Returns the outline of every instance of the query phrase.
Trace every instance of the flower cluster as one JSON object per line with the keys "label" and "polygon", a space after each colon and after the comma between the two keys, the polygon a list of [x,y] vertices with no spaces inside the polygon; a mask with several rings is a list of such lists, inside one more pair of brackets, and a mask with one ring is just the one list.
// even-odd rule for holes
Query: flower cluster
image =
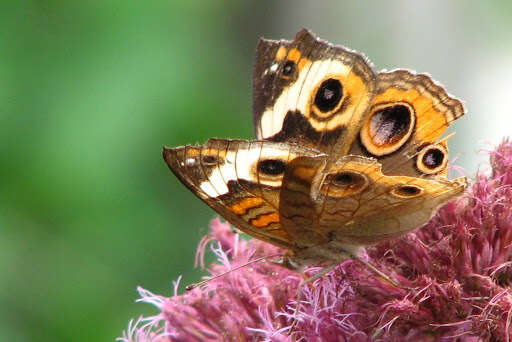
{"label": "flower cluster", "polygon": [[[512,294],[509,289],[512,282],[512,144],[507,139],[491,154],[491,175],[479,174],[469,190],[460,198],[445,205],[426,226],[403,237],[367,248],[362,256],[399,283],[402,287],[395,287],[378,277],[362,264],[352,260],[345,261],[327,275],[316,280],[304,289],[297,316],[294,315],[298,286],[304,278],[317,272],[319,268],[309,268],[304,276],[267,261],[254,263],[209,282],[200,288],[178,295],[176,283],[174,296],[168,298],[154,295],[140,288],[141,301],[156,305],[160,311],[157,315],[133,321],[120,340],[128,342],[197,341],[415,341],[512,341]],[[212,276],[244,264],[257,257],[279,253],[279,249],[255,239],[248,241],[240,238],[228,224],[216,219],[211,223],[211,232],[201,241],[197,258],[202,261],[205,248],[210,245],[218,260],[207,268]],[[295,318],[298,322],[291,333],[290,328]]]}

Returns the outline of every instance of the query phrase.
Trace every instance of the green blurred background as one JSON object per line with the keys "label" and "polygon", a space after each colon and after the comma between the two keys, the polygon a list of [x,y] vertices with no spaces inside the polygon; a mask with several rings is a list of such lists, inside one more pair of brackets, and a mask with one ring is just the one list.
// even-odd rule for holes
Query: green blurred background
{"label": "green blurred background", "polygon": [[512,7],[509,1],[330,1],[189,1],[1,1],[0,11],[0,341],[110,341],[121,334],[130,318],[157,312],[151,305],[135,304],[137,285],[159,294],[171,295],[171,283],[182,273],[185,284],[200,279],[201,272],[193,269],[194,250],[214,214],[174,178],[161,158],[161,146],[203,142],[210,137],[252,138],[251,81],[253,51],[260,36],[291,39],[301,27],[308,27],[323,38],[367,53],[378,69],[404,67],[430,73],[453,93],[466,101],[469,114],[454,126],[458,134],[451,140],[452,157],[461,154],[457,162],[473,174],[479,161],[475,152],[493,142],[510,133],[512,96],[512,37]]}

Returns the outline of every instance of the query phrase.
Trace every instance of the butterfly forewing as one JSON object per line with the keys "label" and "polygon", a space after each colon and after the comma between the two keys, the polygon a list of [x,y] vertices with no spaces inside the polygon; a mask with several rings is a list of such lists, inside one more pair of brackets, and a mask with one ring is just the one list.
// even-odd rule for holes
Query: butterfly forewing
{"label": "butterfly forewing", "polygon": [[282,229],[278,214],[279,198],[283,174],[288,162],[299,155],[315,155],[319,152],[291,144],[262,141],[253,141],[217,139],[211,139],[202,146],[187,146],[169,149],[165,147],[163,152],[164,158],[172,171],[185,185],[201,199],[239,229],[250,235],[282,247],[291,248],[292,244],[286,231]]}
{"label": "butterfly forewing", "polygon": [[[279,42],[262,40],[257,48],[254,81],[254,118],[256,134],[259,139],[294,142],[303,144],[327,153],[346,154],[351,143],[358,133],[375,88],[376,77],[369,64],[364,57],[357,53],[339,46],[334,46],[318,39],[306,30],[301,30],[293,42]],[[273,54],[270,59],[268,53]]]}
{"label": "butterfly forewing", "polygon": [[362,55],[339,46],[334,46],[317,38],[307,30],[301,30],[292,41],[279,41],[261,40],[257,48],[254,75],[254,100],[253,107],[255,130],[258,139],[299,143],[315,148],[329,155],[331,160],[348,154],[361,155],[377,158],[382,164],[384,174],[395,175],[420,176],[424,178],[445,178],[448,161],[447,142],[440,139],[450,123],[464,114],[464,107],[459,100],[450,95],[427,75],[404,70],[387,71],[375,75],[370,64]]}

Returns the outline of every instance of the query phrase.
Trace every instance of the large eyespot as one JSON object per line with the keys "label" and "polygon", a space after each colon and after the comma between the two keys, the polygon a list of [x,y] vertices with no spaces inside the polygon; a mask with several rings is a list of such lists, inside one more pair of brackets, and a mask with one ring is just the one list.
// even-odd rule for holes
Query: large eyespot
{"label": "large eyespot", "polygon": [[296,66],[296,65],[293,61],[289,60],[285,62],[283,66],[282,73],[283,76],[288,77],[292,76],[295,70]]}
{"label": "large eyespot", "polygon": [[369,116],[360,134],[362,144],[367,150],[371,154],[375,156],[382,156],[390,154],[394,152],[404,145],[411,135],[415,125],[415,115],[413,107],[407,103],[403,102],[397,102],[393,103],[386,103],[377,105],[372,108]]}
{"label": "large eyespot", "polygon": [[443,171],[446,167],[448,159],[446,147],[440,144],[435,145],[429,145],[423,148],[419,153],[416,159],[416,166],[419,171],[426,174],[434,174]]}
{"label": "large eyespot", "polygon": [[365,189],[368,186],[369,182],[365,175],[356,171],[348,170],[343,170],[343,171],[328,174],[322,186],[322,191],[326,194],[333,196],[342,197],[353,195],[358,193]]}
{"label": "large eyespot", "polygon": [[407,185],[400,185],[393,188],[390,192],[390,194],[396,197],[403,198],[413,198],[419,196],[423,191],[424,190],[420,187],[415,185],[409,184],[405,184]]}
{"label": "large eyespot", "polygon": [[260,160],[257,167],[259,172],[263,174],[273,176],[280,175],[284,173],[286,169],[286,164],[284,161],[277,159],[268,159],[264,160]]}
{"label": "large eyespot", "polygon": [[333,78],[329,78],[324,80],[316,90],[313,101],[313,105],[312,107],[315,114],[321,117],[325,117],[328,116],[338,109],[342,101],[343,95],[343,87],[341,83],[338,79]]}

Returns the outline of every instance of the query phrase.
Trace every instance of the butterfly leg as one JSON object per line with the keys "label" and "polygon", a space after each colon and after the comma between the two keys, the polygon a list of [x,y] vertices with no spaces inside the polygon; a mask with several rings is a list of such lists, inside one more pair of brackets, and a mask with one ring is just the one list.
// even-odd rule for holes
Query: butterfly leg
{"label": "butterfly leg", "polygon": [[351,258],[358,261],[363,264],[367,267],[373,272],[385,280],[393,286],[399,288],[404,288],[401,286],[393,280],[387,275],[372,264],[360,258],[359,256],[351,254],[350,257]]}
{"label": "butterfly leg", "polygon": [[301,303],[303,287],[317,279],[322,277],[327,274],[337,266],[338,266],[338,264],[334,264],[334,265],[327,266],[323,268],[317,273],[301,282],[298,287],[297,294],[296,307],[293,315],[294,319],[289,331],[292,333],[298,322],[298,315]]}
{"label": "butterfly leg", "polygon": [[215,279],[217,279],[226,275],[227,274],[249,265],[263,261],[269,258],[271,258],[282,255],[281,254],[281,253],[278,254],[265,256],[254,259],[244,264],[237,266],[219,274],[213,276],[209,278],[196,283],[193,283],[186,286],[186,291],[190,291],[211,281]]}
{"label": "butterfly leg", "polygon": [[291,270],[300,272],[302,273],[303,268],[295,262],[294,263],[293,258],[288,251],[282,255],[278,258],[270,261],[272,263]]}

